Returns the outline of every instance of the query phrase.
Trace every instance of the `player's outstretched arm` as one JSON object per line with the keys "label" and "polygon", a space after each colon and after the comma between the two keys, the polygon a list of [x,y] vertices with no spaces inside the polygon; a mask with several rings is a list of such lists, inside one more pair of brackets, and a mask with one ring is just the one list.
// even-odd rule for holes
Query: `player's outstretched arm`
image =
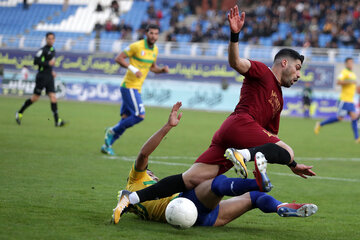
{"label": "player's outstretched arm", "polygon": [[142,147],[136,160],[135,167],[136,169],[141,171],[146,169],[148,162],[148,158],[153,151],[155,150],[162,140],[173,127],[177,126],[180,121],[182,114],[182,113],[177,114],[179,110],[182,105],[182,103],[180,102],[176,102],[178,103],[174,104],[167,122],[163,127],[150,137]]}
{"label": "player's outstretched arm", "polygon": [[155,61],[150,68],[150,72],[151,71],[155,73],[168,73],[169,71],[169,69],[167,65],[166,65],[163,67],[159,67],[156,63]]}
{"label": "player's outstretched arm", "polygon": [[243,12],[239,16],[239,11],[237,6],[234,6],[236,7],[230,9],[230,13],[228,15],[228,19],[230,27],[231,33],[231,38],[229,43],[228,52],[228,60],[231,67],[241,74],[244,74],[250,69],[251,65],[250,61],[239,56],[238,37],[241,30],[244,24],[245,20],[245,12]]}

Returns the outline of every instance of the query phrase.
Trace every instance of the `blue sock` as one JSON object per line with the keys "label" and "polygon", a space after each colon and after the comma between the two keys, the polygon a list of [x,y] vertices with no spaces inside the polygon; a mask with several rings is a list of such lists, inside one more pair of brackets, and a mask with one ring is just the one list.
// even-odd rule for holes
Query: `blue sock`
{"label": "blue sock", "polygon": [[338,121],[340,120],[336,117],[332,117],[330,118],[329,118],[325,120],[320,123],[320,126],[324,126],[324,125],[333,123]]}
{"label": "blue sock", "polygon": [[257,191],[253,191],[251,192],[250,193],[250,197],[254,208],[259,208],[262,212],[266,213],[270,213],[277,212],[277,206],[282,203],[283,202],[281,202],[277,200],[273,197],[265,193]]}
{"label": "blue sock", "polygon": [[232,178],[228,178],[224,175],[220,175],[215,178],[214,179],[211,186],[211,190],[218,196],[221,197],[226,195],[227,196],[238,196],[250,191],[260,190],[257,184],[255,179],[250,179]]}
{"label": "blue sock", "polygon": [[358,129],[357,120],[352,120],[351,125],[352,123],[352,129],[354,134],[355,140],[359,138]]}
{"label": "blue sock", "polygon": [[122,119],[111,129],[113,130],[115,134],[114,135],[113,140],[111,144],[116,140],[124,133],[127,128],[131,127],[136,124],[142,121],[145,118],[143,118],[133,115],[130,116]]}

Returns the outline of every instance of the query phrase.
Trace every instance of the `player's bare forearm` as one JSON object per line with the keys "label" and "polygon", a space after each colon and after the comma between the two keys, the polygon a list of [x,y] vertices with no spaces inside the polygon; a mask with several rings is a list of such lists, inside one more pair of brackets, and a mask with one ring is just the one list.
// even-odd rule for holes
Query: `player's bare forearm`
{"label": "player's bare forearm", "polygon": [[181,102],[177,102],[173,107],[172,109],[167,123],[160,129],[148,139],[141,149],[136,161],[136,166],[135,164],[136,169],[140,170],[144,170],[146,167],[148,162],[148,158],[152,152],[156,149],[163,139],[172,128],[178,125],[182,115],[182,113],[178,114],[178,111],[182,105]]}
{"label": "player's bare forearm", "polygon": [[342,80],[344,81],[338,80],[337,83],[338,85],[342,85],[353,84],[357,82],[354,80]]}
{"label": "player's bare forearm", "polygon": [[251,64],[249,60],[240,58],[239,53],[238,40],[238,36],[244,24],[245,20],[245,11],[240,14],[237,6],[232,7],[228,15],[228,20],[230,28],[231,34],[231,38],[229,43],[228,52],[228,60],[231,67],[241,74],[243,74],[247,72],[250,68]]}
{"label": "player's bare forearm", "polygon": [[128,67],[130,64],[125,60],[127,57],[127,55],[123,52],[121,53],[115,58],[115,62],[116,62],[121,66],[125,68],[129,68]]}
{"label": "player's bare forearm", "polygon": [[155,73],[168,73],[169,69],[168,70],[168,66],[161,67],[157,66],[159,65],[153,64],[150,69],[150,71],[154,72]]}

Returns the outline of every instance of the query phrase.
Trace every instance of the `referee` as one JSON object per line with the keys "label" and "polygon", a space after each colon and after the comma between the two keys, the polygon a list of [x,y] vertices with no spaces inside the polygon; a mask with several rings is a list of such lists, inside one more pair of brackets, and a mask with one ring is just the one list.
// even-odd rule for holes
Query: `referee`
{"label": "referee", "polygon": [[65,125],[65,122],[58,116],[57,105],[57,101],[55,91],[55,86],[54,81],[55,73],[52,69],[55,63],[55,50],[53,46],[55,39],[55,34],[49,31],[46,35],[46,45],[38,50],[34,59],[34,65],[38,65],[38,72],[36,76],[36,83],[32,97],[26,100],[20,110],[16,114],[16,121],[20,126],[23,115],[23,112],[32,104],[37,101],[40,97],[41,93],[44,88],[46,89],[46,93],[49,97],[51,104],[51,109],[53,113],[54,118],[56,127],[61,127]]}

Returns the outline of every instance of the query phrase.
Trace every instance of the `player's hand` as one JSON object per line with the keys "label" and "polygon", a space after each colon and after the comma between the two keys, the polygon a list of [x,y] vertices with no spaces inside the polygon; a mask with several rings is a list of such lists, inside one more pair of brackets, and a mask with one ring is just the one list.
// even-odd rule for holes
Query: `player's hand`
{"label": "player's hand", "polygon": [[166,64],[162,69],[163,74],[164,73],[168,73],[169,72],[169,68]]}
{"label": "player's hand", "polygon": [[52,71],[52,75],[54,79],[55,79],[57,75],[55,71]]}
{"label": "player's hand", "polygon": [[242,12],[240,16],[239,13],[238,6],[236,5],[235,7],[230,9],[230,13],[228,15],[228,19],[230,27],[231,32],[235,33],[239,33],[241,30],[244,24],[245,18],[245,12]]}
{"label": "player's hand", "polygon": [[55,58],[52,58],[49,62],[49,64],[50,66],[54,66],[55,62]]}
{"label": "player's hand", "polygon": [[307,178],[307,176],[316,176],[316,173],[311,170],[313,166],[309,166],[302,164],[297,164],[295,168],[291,167],[290,168],[294,173],[304,178]]}
{"label": "player's hand", "polygon": [[174,104],[172,109],[168,120],[168,124],[172,127],[173,127],[177,126],[182,116],[182,113],[179,113],[178,115],[178,111],[182,105],[182,103],[180,102],[176,102],[178,103]]}
{"label": "player's hand", "polygon": [[141,78],[142,76],[142,72],[141,71],[137,71],[135,74],[135,75],[137,78]]}

